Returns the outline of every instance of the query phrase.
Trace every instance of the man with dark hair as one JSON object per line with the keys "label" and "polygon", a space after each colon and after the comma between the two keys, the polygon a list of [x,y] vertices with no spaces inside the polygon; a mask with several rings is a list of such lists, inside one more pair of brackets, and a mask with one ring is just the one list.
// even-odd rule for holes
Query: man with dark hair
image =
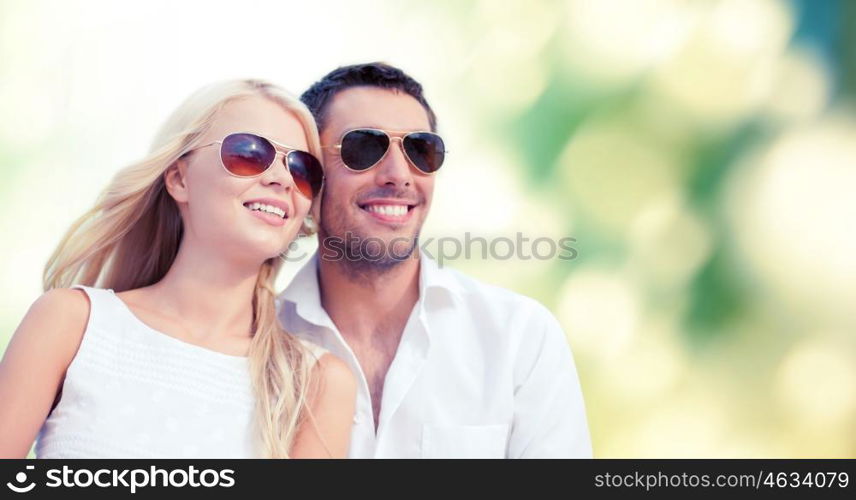
{"label": "man with dark hair", "polygon": [[301,95],[301,99],[314,115],[319,130],[325,128],[326,122],[325,111],[331,99],[339,92],[348,88],[360,86],[370,86],[408,94],[423,106],[428,116],[431,131],[436,132],[436,116],[424,97],[421,85],[398,68],[382,63],[363,64],[341,67],[329,73],[321,80],[315,83]]}
{"label": "man with dark hair", "polygon": [[436,131],[436,118],[423,94],[421,85],[399,69],[381,62],[339,67],[311,86],[301,97],[317,120],[324,150],[325,186],[312,212],[319,225],[319,249],[277,300],[279,316],[286,330],[325,347],[348,363],[357,376],[359,388],[349,455],[353,458],[456,457],[592,457],[592,453],[582,396],[572,355],[563,332],[555,317],[536,300],[486,284],[440,266],[417,247],[419,234],[431,204],[436,172],[444,162],[445,145]]}

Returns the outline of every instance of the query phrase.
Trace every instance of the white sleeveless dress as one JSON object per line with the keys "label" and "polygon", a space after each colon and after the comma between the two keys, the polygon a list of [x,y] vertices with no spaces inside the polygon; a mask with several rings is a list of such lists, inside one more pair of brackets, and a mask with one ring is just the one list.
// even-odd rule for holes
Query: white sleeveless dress
{"label": "white sleeveless dress", "polygon": [[[60,400],[38,432],[35,451],[37,458],[259,458],[261,453],[254,426],[254,396],[249,370],[248,358],[229,355],[184,342],[153,329],[144,323],[109,289],[75,286],[87,292],[90,302],[89,320],[78,351],[66,373]],[[326,349],[302,339],[315,361],[325,353]]]}

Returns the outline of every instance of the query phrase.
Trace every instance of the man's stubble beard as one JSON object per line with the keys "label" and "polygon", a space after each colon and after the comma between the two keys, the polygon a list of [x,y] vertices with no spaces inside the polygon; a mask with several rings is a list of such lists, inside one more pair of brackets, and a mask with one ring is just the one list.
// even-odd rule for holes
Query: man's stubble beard
{"label": "man's stubble beard", "polygon": [[353,281],[365,281],[388,273],[412,257],[418,257],[418,243],[422,222],[419,223],[413,235],[396,237],[388,242],[379,237],[363,234],[357,230],[356,223],[350,224],[346,215],[349,210],[337,210],[329,204],[329,197],[322,197],[320,210],[319,237],[324,238],[338,239],[338,248],[343,249],[345,254],[335,262]]}

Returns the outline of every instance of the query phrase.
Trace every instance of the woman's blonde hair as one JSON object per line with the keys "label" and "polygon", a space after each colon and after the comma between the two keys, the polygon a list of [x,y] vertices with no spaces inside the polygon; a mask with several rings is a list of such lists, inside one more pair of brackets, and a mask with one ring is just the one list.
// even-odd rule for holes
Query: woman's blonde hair
{"label": "woman's blonde hair", "polygon": [[[48,261],[44,271],[43,284],[45,290],[67,287],[77,284],[110,288],[118,292],[151,285],[162,279],[174,261],[183,236],[183,225],[177,204],[165,188],[164,174],[182,155],[199,145],[203,136],[214,122],[219,111],[229,102],[243,97],[262,96],[282,106],[293,114],[302,124],[311,153],[321,159],[321,150],[317,128],[310,112],[298,99],[272,84],[256,80],[233,80],[206,86],[189,97],[168,119],[156,136],[150,152],[146,158],[119,171],[98,198],[93,208],[74,222]],[[266,260],[261,266],[253,295],[253,337],[250,348],[249,361],[256,398],[256,423],[264,455],[273,458],[287,458],[299,424],[309,414],[305,403],[310,389],[310,354],[295,337],[285,332],[276,318],[274,280],[284,260],[278,256]],[[311,235],[315,228],[305,222],[300,231]]]}

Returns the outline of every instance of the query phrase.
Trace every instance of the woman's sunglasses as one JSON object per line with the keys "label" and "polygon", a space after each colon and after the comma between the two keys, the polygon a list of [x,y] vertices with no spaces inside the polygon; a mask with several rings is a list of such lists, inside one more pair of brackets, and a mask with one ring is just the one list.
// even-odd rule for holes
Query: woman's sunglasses
{"label": "woman's sunglasses", "polygon": [[193,149],[186,153],[216,144],[220,144],[220,154],[221,164],[228,173],[237,177],[255,177],[262,174],[273,165],[278,152],[276,145],[284,150],[284,164],[291,175],[299,192],[310,200],[317,196],[322,187],[324,178],[322,166],[316,157],[307,152],[284,145],[252,133],[232,133],[220,141],[215,141]]}
{"label": "woman's sunglasses", "polygon": [[325,147],[339,149],[341,158],[345,166],[351,170],[361,172],[369,169],[381,162],[388,152],[393,139],[400,141],[405,156],[412,165],[424,174],[433,174],[442,166],[446,152],[444,142],[439,135],[429,132],[396,132],[370,128],[361,128],[348,131],[343,135],[338,144]]}

